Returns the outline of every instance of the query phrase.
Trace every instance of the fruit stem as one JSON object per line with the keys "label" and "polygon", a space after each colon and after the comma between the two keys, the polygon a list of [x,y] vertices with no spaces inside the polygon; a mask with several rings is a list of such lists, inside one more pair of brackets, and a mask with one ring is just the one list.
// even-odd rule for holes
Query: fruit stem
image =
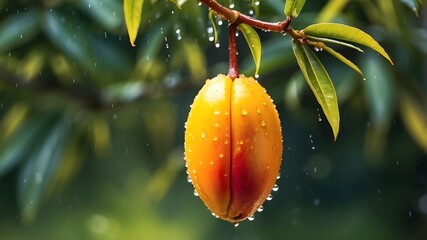
{"label": "fruit stem", "polygon": [[234,22],[229,25],[229,37],[228,35],[229,41],[229,69],[228,76],[233,80],[238,77],[239,74],[238,69],[238,64],[237,49],[236,36],[237,26]]}

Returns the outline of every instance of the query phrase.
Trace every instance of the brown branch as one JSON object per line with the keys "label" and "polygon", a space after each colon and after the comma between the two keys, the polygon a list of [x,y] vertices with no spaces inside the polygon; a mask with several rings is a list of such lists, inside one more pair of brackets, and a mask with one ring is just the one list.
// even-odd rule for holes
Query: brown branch
{"label": "brown branch", "polygon": [[237,26],[241,23],[244,23],[256,28],[267,31],[270,31],[282,33],[286,33],[291,30],[290,25],[292,18],[288,17],[283,21],[274,23],[262,21],[246,15],[238,11],[230,9],[220,4],[214,0],[198,0],[202,3],[222,17],[227,20],[231,23],[236,23]]}

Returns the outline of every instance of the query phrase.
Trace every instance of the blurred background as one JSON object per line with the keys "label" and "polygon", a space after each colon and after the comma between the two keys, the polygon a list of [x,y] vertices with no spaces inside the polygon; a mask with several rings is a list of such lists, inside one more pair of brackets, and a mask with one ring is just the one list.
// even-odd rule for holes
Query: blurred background
{"label": "blurred background", "polygon": [[[394,61],[394,66],[367,48],[363,54],[350,49],[336,48],[341,53],[357,63],[365,74],[366,80],[337,60],[322,52],[317,52],[335,84],[341,112],[341,127],[338,139],[334,143],[332,132],[314,96],[300,73],[291,49],[290,37],[275,33],[260,32],[263,48],[259,80],[275,101],[281,118],[284,135],[284,148],[279,191],[273,193],[273,200],[264,203],[264,211],[255,215],[255,220],[242,222],[238,228],[213,217],[193,191],[186,178],[183,156],[184,125],[192,100],[207,79],[228,71],[227,23],[216,17],[215,22],[219,32],[219,44],[215,45],[206,7],[197,5],[196,1],[188,1],[180,10],[172,2],[152,0],[144,2],[143,17],[135,49],[130,45],[124,23],[122,0],[2,0],[0,4],[0,239],[10,240],[31,239],[235,239],[427,239],[427,20],[424,7],[418,0],[336,0],[308,1],[302,13],[292,24],[296,30],[317,22],[340,22],[363,29],[381,43]],[[221,1],[221,3],[268,22],[282,21],[284,1],[270,0]],[[241,71],[249,76],[254,74],[254,64],[247,44],[240,33],[238,44]]]}

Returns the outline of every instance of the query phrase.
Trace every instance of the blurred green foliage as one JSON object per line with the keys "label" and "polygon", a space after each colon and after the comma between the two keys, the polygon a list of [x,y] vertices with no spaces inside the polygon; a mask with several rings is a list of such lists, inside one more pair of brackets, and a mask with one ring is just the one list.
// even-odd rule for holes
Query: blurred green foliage
{"label": "blurred green foliage", "polygon": [[[321,51],[317,53],[331,76],[336,88],[341,111],[341,130],[337,141],[333,142],[329,127],[315,99],[306,85],[293,56],[289,37],[273,33],[260,33],[263,48],[259,79],[275,101],[282,119],[285,144],[280,189],[253,222],[243,222],[238,229],[212,217],[198,198],[193,197],[193,187],[187,183],[183,158],[183,127],[193,98],[205,79],[227,71],[227,48],[226,23],[218,24],[219,48],[209,41],[212,36],[207,9],[190,0],[179,9],[173,3],[165,1],[145,1],[141,25],[135,48],[130,47],[123,18],[122,0],[24,0],[16,1],[0,1],[0,239],[340,239],[424,239],[427,235],[427,86],[427,37],[425,7],[416,0],[352,0],[307,1],[304,9],[292,25],[296,30],[317,22],[338,22],[361,28],[382,44],[396,64],[392,65],[366,48],[364,54],[342,49],[342,53],[360,66],[366,77],[365,81],[351,69]],[[234,1],[235,7],[245,13],[254,12],[258,18],[271,22],[283,20],[284,1],[262,0],[259,5],[249,1]],[[255,70],[251,54],[242,36],[238,36],[241,71],[251,76]],[[227,5],[233,2],[222,0]]]}

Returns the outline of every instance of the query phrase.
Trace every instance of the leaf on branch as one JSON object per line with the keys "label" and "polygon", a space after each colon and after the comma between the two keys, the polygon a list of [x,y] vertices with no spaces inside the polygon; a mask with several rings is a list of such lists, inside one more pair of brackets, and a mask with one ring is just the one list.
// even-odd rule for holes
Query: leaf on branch
{"label": "leaf on branch", "polygon": [[368,47],[374,50],[380,54],[388,60],[392,64],[393,64],[392,60],[380,44],[376,41],[368,34],[360,29],[342,24],[334,23],[320,23],[307,26],[303,31],[306,35],[311,36],[337,39],[357,43]]}
{"label": "leaf on branch", "polygon": [[357,72],[363,77],[364,77],[364,75],[360,69],[352,62],[341,54],[337,52],[333,49],[325,45],[323,47],[324,51],[325,50],[333,56],[351,68]]}
{"label": "leaf on branch", "polygon": [[297,17],[300,13],[306,1],[307,0],[286,0],[285,5],[284,11],[285,15],[293,18]]}
{"label": "leaf on branch", "polygon": [[329,76],[324,67],[320,61],[313,52],[307,45],[302,45],[293,39],[292,44],[293,50],[299,66],[308,84],[313,92],[325,115],[332,129],[334,137],[334,140],[336,140],[339,131],[339,127],[340,117],[339,112],[336,92],[333,84]]}
{"label": "leaf on branch", "polygon": [[141,20],[143,4],[144,0],[124,0],[123,4],[125,21],[127,28],[130,41],[131,45],[135,46],[134,42],[135,42],[139,28]]}
{"label": "leaf on branch", "polygon": [[258,34],[251,26],[241,23],[238,27],[238,28],[243,34],[247,42],[253,57],[256,66],[255,75],[258,75],[261,59],[261,42]]}

